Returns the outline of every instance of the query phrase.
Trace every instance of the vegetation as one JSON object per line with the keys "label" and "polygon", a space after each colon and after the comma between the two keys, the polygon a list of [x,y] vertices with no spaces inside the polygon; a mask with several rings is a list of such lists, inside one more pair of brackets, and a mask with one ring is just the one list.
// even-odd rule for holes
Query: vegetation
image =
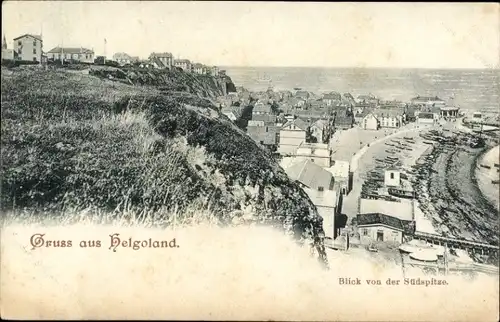
{"label": "vegetation", "polygon": [[315,239],[318,251],[324,256],[324,249],[319,237],[322,233],[321,218],[303,190],[289,179],[270,154],[256,144],[240,129],[213,109],[210,98],[222,90],[214,82],[186,84],[192,89],[201,86],[204,90],[194,95],[188,92],[165,91],[149,86],[134,86],[101,79],[94,76],[70,73],[61,70],[41,71],[17,70],[12,73],[2,68],[2,126],[1,130],[2,158],[2,183],[1,206],[3,212],[26,212],[39,215],[62,216],[68,212],[98,214],[112,218],[121,218],[125,214],[148,221],[169,222],[173,213],[178,221],[207,220],[199,214],[211,214],[220,225],[242,221],[269,224],[293,233],[299,239]]}

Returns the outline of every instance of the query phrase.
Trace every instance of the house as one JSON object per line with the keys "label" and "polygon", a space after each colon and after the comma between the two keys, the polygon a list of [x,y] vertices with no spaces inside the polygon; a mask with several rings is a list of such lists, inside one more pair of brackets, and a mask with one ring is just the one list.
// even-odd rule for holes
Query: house
{"label": "house", "polygon": [[77,48],[65,47],[56,47],[47,52],[47,58],[52,60],[75,61],[86,63],[94,63],[94,55],[95,55],[93,50],[81,47]]}
{"label": "house", "polygon": [[398,169],[393,168],[389,168],[385,171],[384,178],[384,182],[385,186],[390,187],[398,187],[401,185],[400,172]]}
{"label": "house", "polygon": [[247,127],[247,134],[256,142],[266,146],[276,146],[278,141],[278,127],[272,124],[266,123],[262,121],[256,121],[260,123],[253,123],[252,124],[250,120]]}
{"label": "house", "polygon": [[333,175],[335,183],[335,187],[340,193],[344,195],[348,194],[351,190],[350,167],[350,162],[346,161],[337,160],[333,160],[333,164],[329,168],[325,169]]}
{"label": "house", "polygon": [[191,70],[191,64],[190,60],[186,59],[177,59],[172,62],[174,62],[174,66],[182,69],[187,72],[190,72]]}
{"label": "house", "polygon": [[341,97],[340,93],[334,92],[329,92],[331,93],[324,94],[322,100],[326,105],[326,106],[339,105],[342,100],[342,95]]}
{"label": "house", "polygon": [[334,190],[334,179],[332,174],[319,165],[315,163],[310,160],[296,160],[293,164],[286,168],[285,171],[291,180],[298,181],[303,187],[317,190]]}
{"label": "house", "polygon": [[310,126],[310,130],[311,136],[312,136],[316,138],[317,142],[321,143],[325,143],[329,138],[329,133],[330,125],[328,120],[322,119],[320,119],[316,121]]}
{"label": "house", "polygon": [[378,130],[379,128],[379,121],[377,117],[374,113],[371,112],[369,113],[363,117],[361,124],[361,128],[367,130]]}
{"label": "house", "polygon": [[403,223],[400,219],[380,213],[367,213],[365,214],[358,214],[356,218],[358,232],[362,243],[367,244],[373,242],[390,242],[398,244],[403,243],[403,236],[405,229]]}
{"label": "house", "polygon": [[322,167],[330,167],[330,151],[327,144],[319,143],[309,143],[303,142],[296,148],[295,154],[296,160],[309,160],[314,163]]}
{"label": "house", "polygon": [[366,95],[359,95],[356,100],[356,102],[361,103],[377,104],[379,103],[379,99],[374,95],[373,94],[370,94]]}
{"label": "house", "polygon": [[7,43],[4,34],[2,41],[2,50],[1,59],[4,60],[4,59],[9,60],[13,60],[14,58],[14,53],[13,49],[8,49],[7,47]]}
{"label": "house", "polygon": [[341,213],[342,203],[342,195],[337,192],[334,187],[334,178],[330,173],[320,166],[308,160],[294,161],[288,166],[284,168],[288,176],[293,180],[298,182],[316,207],[320,215],[323,219],[323,227],[326,237],[334,239],[336,237],[335,230],[335,216]]}
{"label": "house", "polygon": [[419,124],[434,124],[437,122],[437,118],[435,114],[431,112],[419,111],[418,112],[416,116],[416,122]]}
{"label": "house", "polygon": [[399,109],[384,109],[380,108],[373,111],[377,118],[379,122],[380,127],[387,128],[400,128],[403,124],[403,119],[405,118],[403,110]]}
{"label": "house", "polygon": [[255,115],[267,114],[271,114],[271,106],[268,104],[261,101],[260,101],[256,103],[255,103],[254,107],[252,111],[252,116]]}
{"label": "house", "polygon": [[416,120],[417,111],[414,105],[407,105],[405,108],[405,114],[406,118],[405,122],[415,122]]}
{"label": "house", "polygon": [[337,113],[334,119],[334,127],[337,129],[348,129],[353,127],[354,123],[354,116],[352,113],[344,112],[346,113],[339,112],[341,113]]}
{"label": "house", "polygon": [[252,115],[252,120],[257,121],[262,121],[268,123],[276,123],[277,117],[276,115],[268,114],[254,114],[256,115]]}
{"label": "house", "polygon": [[233,122],[240,118],[242,114],[242,111],[240,107],[233,106],[229,106],[221,109],[221,113],[227,116]]}
{"label": "house", "polygon": [[335,228],[335,218],[341,214],[342,202],[342,195],[335,190],[313,189],[308,188],[304,188],[304,190],[312,202],[315,206],[319,214],[323,220],[323,229],[325,233],[325,237],[328,238],[335,239],[337,236],[337,232]]}
{"label": "house", "polygon": [[279,143],[279,148],[278,152],[283,155],[294,155],[296,151],[300,144],[306,141],[306,134],[309,128],[306,122],[299,118],[296,118],[284,124],[280,130],[279,135],[280,138]]}
{"label": "house", "polygon": [[312,109],[320,109],[325,107],[327,105],[321,100],[310,100],[308,103],[309,107]]}
{"label": "house", "polygon": [[302,90],[298,90],[295,94],[295,98],[298,98],[303,100],[306,101],[310,98],[310,93],[306,91]]}
{"label": "house", "polygon": [[15,60],[30,61],[41,62],[42,60],[43,41],[41,35],[25,34],[13,39],[14,45],[13,55]]}
{"label": "house", "polygon": [[441,106],[445,106],[445,102],[437,96],[432,97],[426,96],[418,96],[411,99],[411,102],[413,105],[425,107],[436,106],[440,107]]}
{"label": "house", "polygon": [[219,68],[216,66],[214,66],[210,68],[210,74],[213,76],[219,76]]}
{"label": "house", "polygon": [[113,56],[113,60],[117,62],[122,66],[124,65],[131,64],[135,63],[139,61],[139,58],[136,56],[130,56],[129,54],[122,52],[118,52],[120,53],[115,53]]}
{"label": "house", "polygon": [[150,54],[148,59],[154,64],[156,68],[163,69],[168,69],[172,68],[173,64],[173,55],[170,53],[166,52],[160,53],[156,53],[154,52]]}
{"label": "house", "polygon": [[194,63],[192,67],[192,71],[197,74],[203,74],[204,71],[203,66],[203,65],[199,63]]}

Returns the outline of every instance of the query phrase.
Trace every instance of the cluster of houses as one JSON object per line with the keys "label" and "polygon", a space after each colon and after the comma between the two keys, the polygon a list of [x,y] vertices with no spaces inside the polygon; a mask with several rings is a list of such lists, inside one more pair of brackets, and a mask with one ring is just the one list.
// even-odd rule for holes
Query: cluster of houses
{"label": "cluster of houses", "polygon": [[[336,131],[349,129],[357,126],[366,130],[377,130],[387,128],[398,128],[410,122],[425,123],[436,123],[440,117],[458,117],[458,108],[447,107],[444,101],[437,97],[415,97],[409,102],[383,101],[371,94],[354,97],[349,93],[332,92],[319,95],[299,89],[292,91],[274,91],[271,86],[267,91],[254,93],[239,87],[236,92],[217,99],[221,112],[234,121],[241,119],[243,109],[249,106],[253,107],[246,129],[247,134],[255,141],[279,155],[281,166],[293,180],[299,182],[314,204],[323,218],[326,237],[334,240],[338,235],[342,226],[339,222],[345,221],[341,212],[343,196],[347,195],[352,188],[352,174],[349,160],[337,160],[330,140]],[[391,217],[392,212],[377,208],[379,204],[388,201],[370,200],[362,200],[358,220],[362,236],[386,240],[401,241],[404,232],[413,220],[411,206],[403,202],[392,208],[403,208],[400,212]],[[388,185],[399,186],[395,179],[387,181]]]}
{"label": "cluster of houses", "polygon": [[[34,62],[41,63],[48,61],[76,62],[93,64],[99,56],[96,57],[94,50],[82,47],[65,47],[57,46],[46,52],[43,49],[43,40],[41,35],[28,34],[24,34],[13,39],[13,48],[9,49],[4,35],[2,41],[2,60],[13,60]],[[143,60],[136,56],[132,56],[123,52],[113,54],[113,60],[121,66],[130,65],[137,65],[144,68],[171,69],[175,67],[179,68],[187,72],[217,76],[225,76],[225,71],[220,69],[216,66],[208,66],[185,59],[174,59],[173,55],[167,52],[159,53],[152,52],[147,59]],[[104,62],[106,57],[100,56]]]}

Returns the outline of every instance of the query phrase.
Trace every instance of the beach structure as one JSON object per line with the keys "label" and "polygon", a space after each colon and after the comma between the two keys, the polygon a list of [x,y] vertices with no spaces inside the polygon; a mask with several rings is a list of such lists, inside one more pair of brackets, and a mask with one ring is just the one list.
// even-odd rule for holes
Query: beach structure
{"label": "beach structure", "polygon": [[93,50],[81,47],[76,48],[64,47],[56,47],[47,52],[47,59],[69,61],[69,60],[81,62],[86,63],[94,63],[94,54],[95,54]]}
{"label": "beach structure", "polygon": [[356,218],[357,228],[360,238],[361,243],[368,244],[375,241],[378,242],[392,242],[400,245],[403,241],[403,237],[405,230],[402,221],[398,218],[380,213],[368,213],[366,214],[358,214]]}
{"label": "beach structure", "polygon": [[25,34],[20,36],[13,39],[14,47],[13,45],[14,60],[42,62],[43,39],[41,35]]}
{"label": "beach structure", "polygon": [[306,142],[306,134],[309,128],[306,122],[299,118],[296,118],[284,124],[280,130],[279,135],[280,139],[278,152],[282,155],[294,155],[298,147],[304,142]]}
{"label": "beach structure", "polygon": [[325,168],[330,167],[330,151],[327,144],[319,143],[310,143],[302,142],[297,148],[294,155],[297,160],[309,160],[320,166]]}
{"label": "beach structure", "polygon": [[440,107],[440,116],[444,118],[456,118],[460,116],[459,113],[460,109],[457,107],[450,106]]}

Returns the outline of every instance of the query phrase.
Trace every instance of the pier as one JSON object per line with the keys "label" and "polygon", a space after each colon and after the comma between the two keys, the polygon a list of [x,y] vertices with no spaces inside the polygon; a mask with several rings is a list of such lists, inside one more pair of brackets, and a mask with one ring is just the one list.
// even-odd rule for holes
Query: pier
{"label": "pier", "polygon": [[422,240],[435,245],[440,245],[445,246],[450,249],[455,249],[470,250],[474,252],[479,253],[482,255],[493,255],[498,256],[499,246],[483,243],[476,242],[468,240],[442,236],[436,234],[432,234],[423,232],[415,232],[414,239]]}

